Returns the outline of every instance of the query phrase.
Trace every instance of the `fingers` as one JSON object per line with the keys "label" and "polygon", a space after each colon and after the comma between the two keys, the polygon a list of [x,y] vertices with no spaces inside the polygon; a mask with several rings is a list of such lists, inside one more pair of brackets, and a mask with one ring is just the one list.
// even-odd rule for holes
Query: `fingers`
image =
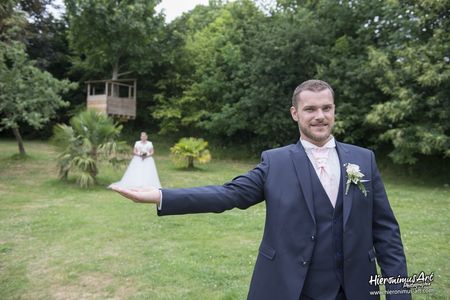
{"label": "fingers", "polygon": [[127,193],[122,191],[117,191],[116,189],[116,193],[117,192],[124,197],[129,199],[135,202],[137,202],[137,199],[136,199],[131,195]]}
{"label": "fingers", "polygon": [[123,189],[117,186],[112,186],[111,189],[115,191],[126,198],[127,198],[135,202],[141,202],[138,195],[135,194],[135,192],[132,192],[125,189]]}
{"label": "fingers", "polygon": [[111,185],[110,188],[115,191],[117,192],[121,192],[123,189],[117,185]]}
{"label": "fingers", "polygon": [[157,190],[156,188],[152,187],[137,189],[129,189],[123,188],[119,186],[113,185],[115,186],[111,186],[111,189],[115,191],[121,195],[135,202],[144,203],[155,203],[157,202],[155,194],[151,192],[153,192]]}
{"label": "fingers", "polygon": [[152,191],[157,189],[157,188],[149,186],[150,187],[140,188],[131,188],[130,190],[134,192],[147,192]]}

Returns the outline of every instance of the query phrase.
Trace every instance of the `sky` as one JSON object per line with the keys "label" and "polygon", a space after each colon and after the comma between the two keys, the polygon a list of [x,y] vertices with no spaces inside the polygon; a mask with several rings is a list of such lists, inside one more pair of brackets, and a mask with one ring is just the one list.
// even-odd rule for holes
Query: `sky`
{"label": "sky", "polygon": [[207,5],[209,1],[207,0],[162,0],[160,4],[157,7],[157,11],[164,10],[166,17],[166,22],[168,23],[170,22],[177,17],[182,15],[182,13],[190,10],[194,8],[196,5],[201,4]]}

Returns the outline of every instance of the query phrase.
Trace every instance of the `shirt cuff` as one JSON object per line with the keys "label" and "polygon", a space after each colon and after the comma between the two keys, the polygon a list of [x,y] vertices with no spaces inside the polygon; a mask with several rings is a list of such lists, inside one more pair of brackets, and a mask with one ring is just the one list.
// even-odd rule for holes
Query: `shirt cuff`
{"label": "shirt cuff", "polygon": [[160,197],[159,205],[158,206],[158,210],[160,211],[162,207],[162,193],[161,189],[159,189]]}

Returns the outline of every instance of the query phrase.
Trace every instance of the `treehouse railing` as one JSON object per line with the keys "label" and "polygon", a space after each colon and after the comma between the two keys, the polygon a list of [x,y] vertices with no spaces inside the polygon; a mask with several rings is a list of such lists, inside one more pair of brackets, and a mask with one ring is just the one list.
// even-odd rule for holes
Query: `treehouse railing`
{"label": "treehouse railing", "polygon": [[136,79],[121,79],[119,80],[101,80],[87,81],[87,108],[96,110],[110,115],[133,119],[136,117]]}

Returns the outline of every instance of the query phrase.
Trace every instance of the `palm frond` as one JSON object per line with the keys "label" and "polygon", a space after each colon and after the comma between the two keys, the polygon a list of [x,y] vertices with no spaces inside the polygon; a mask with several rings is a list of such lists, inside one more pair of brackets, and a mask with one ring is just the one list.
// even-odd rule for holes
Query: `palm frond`
{"label": "palm frond", "polygon": [[187,138],[181,138],[174,146],[170,148],[172,161],[177,165],[181,165],[183,163],[188,163],[189,168],[189,162],[193,164],[193,160],[199,163],[208,163],[211,159],[211,154],[207,148],[208,142],[200,138],[199,139],[191,137]]}
{"label": "palm frond", "polygon": [[130,152],[129,146],[124,142],[118,141],[122,126],[116,123],[110,118],[104,114],[90,110],[82,112],[71,118],[70,125],[60,124],[54,126],[52,141],[59,151],[58,160],[58,177],[65,180],[68,176],[69,172],[73,172],[78,177],[77,182],[82,187],[87,187],[95,183],[95,179],[98,172],[97,164],[99,159],[104,159],[115,166],[126,161],[125,154]]}

